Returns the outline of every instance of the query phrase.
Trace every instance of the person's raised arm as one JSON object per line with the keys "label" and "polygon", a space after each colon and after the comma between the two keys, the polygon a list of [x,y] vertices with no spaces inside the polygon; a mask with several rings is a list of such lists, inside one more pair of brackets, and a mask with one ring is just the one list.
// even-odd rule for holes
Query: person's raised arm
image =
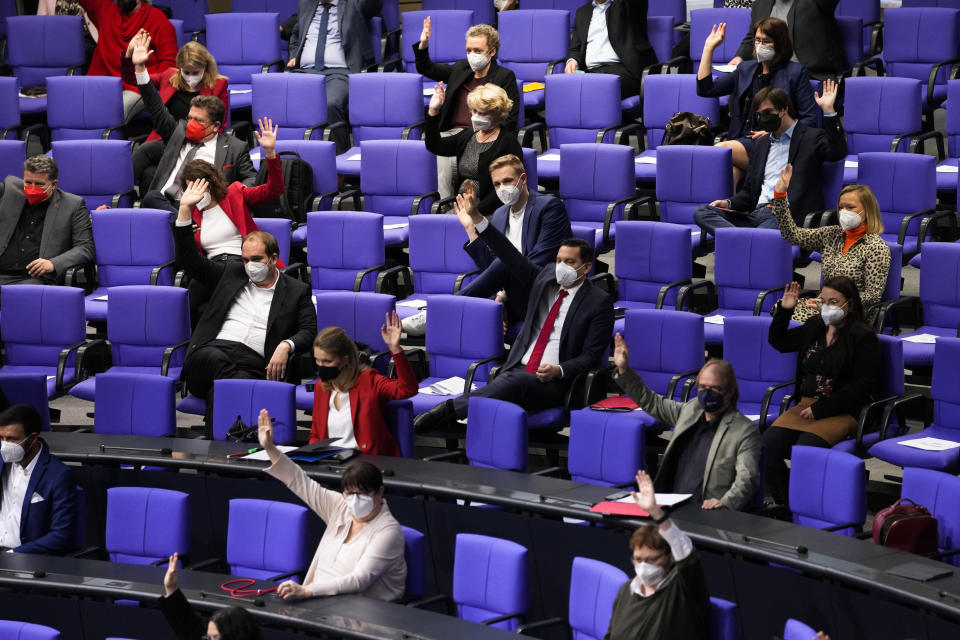
{"label": "person's raised arm", "polygon": [[472,135],[469,131],[446,137],[440,136],[440,120],[439,115],[445,100],[445,87],[443,82],[438,82],[435,86],[434,91],[428,106],[428,116],[425,123],[425,145],[428,151],[439,156],[456,156],[458,152],[458,140],[461,134]]}
{"label": "person's raised arm", "polygon": [[704,44],[697,75],[698,80],[705,78],[712,73],[713,55],[716,48],[724,41],[726,28],[726,23],[721,23],[713,25],[711,32],[707,37]]}
{"label": "person's raised arm", "polygon": [[285,187],[283,179],[282,168],[280,161],[275,151],[278,127],[270,118],[263,118],[258,121],[258,129],[254,132],[258,142],[263,150],[268,167],[267,176],[267,181],[264,185],[245,187],[242,191],[244,203],[249,207],[254,207],[271,202],[283,195]]}
{"label": "person's raised arm", "polygon": [[203,636],[206,632],[206,626],[201,619],[192,609],[178,585],[177,567],[179,562],[179,555],[175,553],[168,558],[168,566],[163,580],[164,595],[159,602],[159,607],[169,626],[173,631],[178,640],[195,640]]}
{"label": "person's raised arm", "polygon": [[192,228],[193,222],[192,213],[194,208],[203,198],[209,189],[207,181],[201,178],[196,181],[189,181],[181,197],[174,232],[175,255],[178,263],[190,277],[200,281],[211,291],[215,288],[225,268],[223,263],[216,263],[211,261],[205,256],[201,254],[197,246]]}
{"label": "person's raised arm", "polygon": [[150,48],[150,35],[145,31],[141,30],[133,39],[134,45],[131,55],[138,87],[154,128],[166,143],[177,127],[177,121],[168,110],[151,80],[146,65],[153,52]]}
{"label": "person's raised arm", "polygon": [[629,349],[621,333],[616,333],[614,341],[614,361],[617,371],[616,382],[622,391],[632,399],[641,408],[656,419],[672,428],[676,423],[684,404],[668,399],[656,393],[645,384],[642,379],[629,365]]}
{"label": "person's raised arm", "polygon": [[424,21],[420,41],[413,44],[416,71],[428,79],[439,82],[449,82],[453,67],[453,65],[437,63],[431,60],[428,46],[431,33],[431,18],[428,16]]}
{"label": "person's raised arm", "polygon": [[807,251],[822,251],[824,247],[835,235],[836,231],[835,227],[801,228],[797,226],[790,211],[787,195],[792,178],[793,164],[788,164],[781,172],[774,188],[774,198],[772,202],[772,212],[777,222],[781,235],[786,242],[796,245]]}

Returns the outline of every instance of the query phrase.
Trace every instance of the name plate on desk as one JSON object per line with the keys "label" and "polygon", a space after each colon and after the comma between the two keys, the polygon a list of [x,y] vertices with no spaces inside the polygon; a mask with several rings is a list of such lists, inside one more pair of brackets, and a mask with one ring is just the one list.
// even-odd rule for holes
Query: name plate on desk
{"label": "name plate on desk", "polygon": [[953,573],[951,569],[947,568],[949,565],[933,566],[916,562],[907,562],[887,569],[886,573],[896,576],[910,579],[925,582],[949,576]]}
{"label": "name plate on desk", "polygon": [[134,585],[134,583],[126,581],[113,579],[101,578],[89,578],[83,578],[82,585],[118,589],[131,589]]}

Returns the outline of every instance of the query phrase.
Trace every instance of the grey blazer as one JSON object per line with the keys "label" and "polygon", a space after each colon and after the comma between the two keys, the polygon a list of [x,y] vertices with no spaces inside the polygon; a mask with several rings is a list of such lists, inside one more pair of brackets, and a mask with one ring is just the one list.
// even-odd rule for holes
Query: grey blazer
{"label": "grey blazer", "polygon": [[[69,267],[94,262],[95,256],[91,218],[83,198],[56,188],[52,196],[45,217],[39,252],[39,257],[50,260],[54,265],[57,278],[61,278]],[[12,237],[26,202],[22,179],[14,176],[7,176],[2,185],[0,200],[0,255],[5,251]]]}
{"label": "grey blazer", "polygon": [[[726,412],[719,424],[708,454],[702,489],[702,499],[719,499],[727,508],[740,509],[749,504],[758,486],[761,445],[760,435],[756,425],[735,408]],[[665,451],[661,470],[674,467],[680,452],[676,444],[683,433],[694,426],[703,414],[703,410],[696,399],[683,403],[668,399],[652,391],[631,368],[627,373],[615,377],[621,389],[646,412],[674,430],[674,434]],[[655,486],[658,491],[669,491],[671,487],[663,486],[662,474],[658,473]]]}
{"label": "grey blazer", "polygon": [[[367,24],[369,19],[378,15],[382,8],[382,0],[338,0],[338,21],[345,58],[350,73],[358,73],[375,62],[374,53]],[[296,59],[296,66],[300,67],[300,60],[307,33],[319,4],[319,0],[299,0],[298,4],[297,21],[291,33],[289,44],[290,57]]]}

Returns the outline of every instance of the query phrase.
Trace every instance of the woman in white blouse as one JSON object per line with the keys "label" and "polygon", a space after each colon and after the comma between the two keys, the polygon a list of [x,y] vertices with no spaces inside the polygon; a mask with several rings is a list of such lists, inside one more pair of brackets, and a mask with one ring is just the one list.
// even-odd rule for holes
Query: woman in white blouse
{"label": "woman in white blouse", "polygon": [[283,599],[297,599],[351,593],[386,601],[394,600],[403,595],[407,570],[404,558],[404,539],[400,525],[391,513],[384,499],[384,487],[380,470],[369,462],[357,461],[349,465],[342,477],[342,492],[328,490],[309,478],[304,471],[274,445],[271,417],[265,409],[259,414],[259,441],[272,463],[265,471],[280,480],[315,512],[326,524],[325,531],[302,585],[290,580],[280,583],[277,593]]}

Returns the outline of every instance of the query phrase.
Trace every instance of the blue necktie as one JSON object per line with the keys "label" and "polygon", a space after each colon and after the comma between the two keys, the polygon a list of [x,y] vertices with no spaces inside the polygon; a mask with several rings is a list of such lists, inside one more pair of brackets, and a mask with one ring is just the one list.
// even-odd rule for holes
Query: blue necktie
{"label": "blue necktie", "polygon": [[321,2],[319,7],[322,11],[321,21],[319,27],[314,63],[314,68],[317,72],[324,68],[324,59],[327,34],[330,4]]}

